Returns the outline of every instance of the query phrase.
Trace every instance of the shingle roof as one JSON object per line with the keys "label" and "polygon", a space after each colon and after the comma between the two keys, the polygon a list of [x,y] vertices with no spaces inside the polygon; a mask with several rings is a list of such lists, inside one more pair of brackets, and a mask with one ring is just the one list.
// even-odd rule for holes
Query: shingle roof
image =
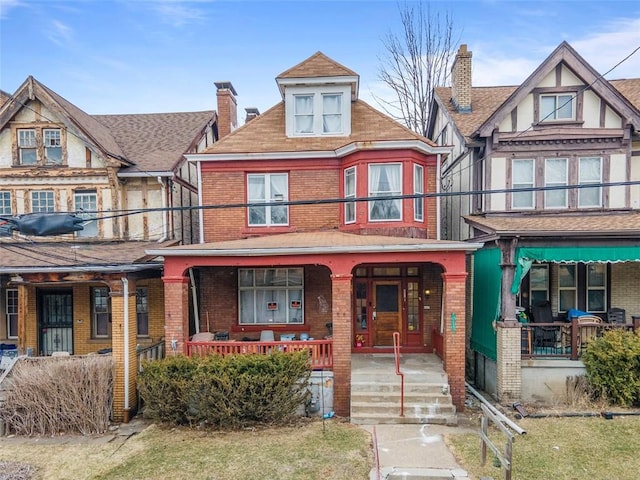
{"label": "shingle roof", "polygon": [[419,140],[435,147],[433,142],[413,132],[361,100],[353,101],[351,114],[352,126],[351,135],[344,137],[287,137],[285,127],[285,114],[284,101],[278,104],[213,145],[205,153],[219,154],[226,153],[256,153],[310,151],[327,151],[334,150],[354,142],[365,141]]}
{"label": "shingle roof", "polygon": [[533,236],[552,235],[552,236],[565,235],[618,236],[626,236],[630,235],[637,237],[640,232],[640,212],[635,211],[617,212],[605,214],[599,212],[592,214],[585,212],[561,215],[555,214],[542,214],[538,213],[503,216],[493,216],[471,215],[463,218],[472,226],[478,228],[490,234]]}
{"label": "shingle roof", "polygon": [[215,111],[144,114],[96,115],[92,117],[109,129],[122,149],[126,158],[132,161],[135,165],[126,169],[127,172],[138,171],[169,171],[189,148],[196,137],[207,123],[215,117]]}
{"label": "shingle roof", "polygon": [[318,52],[282,73],[276,78],[307,78],[316,77],[339,76],[357,76],[356,73],[318,51]]}
{"label": "shingle roof", "polygon": [[608,83],[610,83],[620,92],[638,109],[640,109],[640,78],[634,78],[630,79],[612,80]]}

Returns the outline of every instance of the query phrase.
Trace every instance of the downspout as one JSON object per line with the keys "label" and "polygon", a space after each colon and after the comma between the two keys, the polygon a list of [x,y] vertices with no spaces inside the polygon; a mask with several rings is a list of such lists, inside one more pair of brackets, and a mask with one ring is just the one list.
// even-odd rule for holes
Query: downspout
{"label": "downspout", "polygon": [[203,216],[202,185],[202,180],[201,161],[197,161],[197,176],[198,198],[198,207],[199,230],[199,243],[204,243],[204,227]]}
{"label": "downspout", "polygon": [[437,174],[436,191],[436,216],[437,220],[436,229],[436,239],[439,240],[441,239],[441,198],[440,194],[441,190],[441,155],[439,152],[437,155],[436,176]]}
{"label": "downspout", "polygon": [[[163,230],[162,237],[157,241],[160,243],[166,241],[168,237],[168,218],[172,213],[168,208],[163,217]],[[162,207],[164,208],[168,207],[167,202],[167,194],[166,187],[163,181],[161,176],[157,176],[157,181],[161,188],[162,202]]]}
{"label": "downspout", "polygon": [[189,268],[189,273],[191,284],[191,288],[193,304],[194,311],[195,333],[200,333],[200,328],[199,311],[197,297],[197,293],[194,276],[192,268]]}
{"label": "downspout", "polygon": [[130,368],[129,353],[129,301],[129,286],[127,277],[122,277],[121,279],[123,286],[123,311],[124,329],[123,333],[124,337],[124,416],[128,424],[129,406],[129,372]]}

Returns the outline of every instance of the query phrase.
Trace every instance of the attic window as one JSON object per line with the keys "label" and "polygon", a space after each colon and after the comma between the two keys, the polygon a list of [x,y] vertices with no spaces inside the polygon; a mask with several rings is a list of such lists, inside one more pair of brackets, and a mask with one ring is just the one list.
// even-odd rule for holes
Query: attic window
{"label": "attic window", "polygon": [[345,136],[350,134],[351,114],[351,103],[344,100],[349,98],[350,92],[348,87],[338,86],[310,86],[308,87],[291,87],[287,89],[285,97],[286,119],[286,133],[290,137],[327,136]]}
{"label": "attic window", "polygon": [[575,93],[564,93],[560,94],[548,94],[540,95],[540,122],[567,121],[575,120],[576,116],[575,101],[576,96]]}

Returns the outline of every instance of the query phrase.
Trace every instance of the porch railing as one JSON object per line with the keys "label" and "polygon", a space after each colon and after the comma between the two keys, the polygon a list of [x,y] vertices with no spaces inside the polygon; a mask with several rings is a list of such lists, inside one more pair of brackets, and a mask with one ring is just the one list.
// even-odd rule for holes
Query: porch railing
{"label": "porch railing", "polygon": [[201,356],[214,353],[221,355],[256,354],[266,355],[276,351],[287,352],[294,352],[304,350],[309,350],[310,360],[313,369],[333,369],[333,342],[330,338],[323,340],[315,340],[257,341],[193,341],[189,340],[185,342],[187,356],[199,355]]}
{"label": "porch railing", "polygon": [[[564,358],[574,360],[578,360],[581,356],[585,343],[580,337],[580,329],[586,327],[578,325],[577,318],[570,322],[536,323],[523,324],[521,334],[521,354],[523,358]],[[623,329],[637,331],[640,327],[636,322],[632,324],[612,324],[603,322],[599,324],[589,324],[587,328],[592,328],[595,332],[595,336],[601,335],[603,331],[613,329]]]}
{"label": "porch railing", "polygon": [[145,347],[137,350],[138,360],[138,371],[142,371],[142,361],[145,360],[151,361],[152,360],[158,360],[164,358],[165,354],[165,344],[164,340],[161,341],[147,347]]}

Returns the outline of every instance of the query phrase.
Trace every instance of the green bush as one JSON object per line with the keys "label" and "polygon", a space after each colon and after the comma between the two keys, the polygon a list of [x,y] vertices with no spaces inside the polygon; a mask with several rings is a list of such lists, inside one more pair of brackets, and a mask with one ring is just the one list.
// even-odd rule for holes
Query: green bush
{"label": "green bush", "polygon": [[640,401],[640,336],[621,329],[613,329],[606,332],[589,343],[582,358],[587,370],[587,376],[597,395],[614,405],[629,406]]}
{"label": "green bush", "polygon": [[259,424],[273,424],[287,419],[295,414],[297,409],[307,401],[310,370],[307,351],[290,353],[274,353],[270,355],[232,355],[226,356],[212,355],[204,357],[169,357],[159,361],[145,363],[138,382],[141,397],[145,404],[144,415],[156,420],[178,424],[207,424],[225,428],[238,428]]}

